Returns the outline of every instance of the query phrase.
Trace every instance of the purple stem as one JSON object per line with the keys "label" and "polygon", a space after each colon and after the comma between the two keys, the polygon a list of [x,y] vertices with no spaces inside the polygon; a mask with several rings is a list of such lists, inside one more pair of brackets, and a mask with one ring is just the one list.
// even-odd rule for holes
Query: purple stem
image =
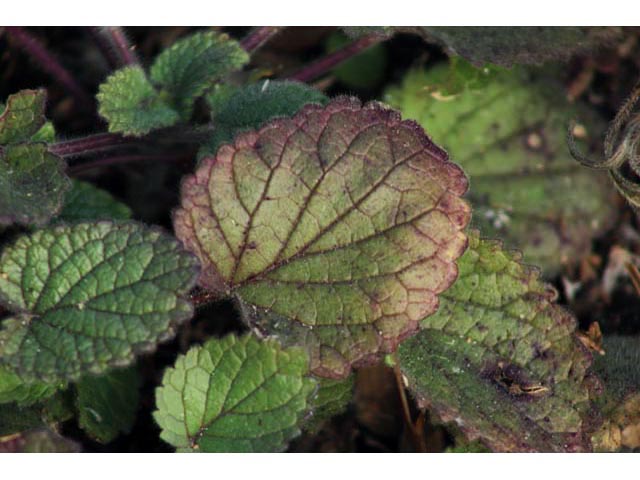
{"label": "purple stem", "polygon": [[70,175],[80,175],[90,170],[103,167],[115,165],[148,161],[160,162],[175,161],[180,161],[188,158],[184,155],[168,154],[125,154],[125,155],[102,158],[70,167],[69,172]]}
{"label": "purple stem", "polygon": [[116,68],[121,65],[118,56],[114,53],[114,48],[109,39],[107,39],[102,31],[102,27],[86,27],[89,34],[98,48],[109,64],[112,68]]}
{"label": "purple stem", "polygon": [[134,51],[135,47],[129,41],[122,28],[117,26],[115,27],[104,27],[103,30],[104,34],[109,36],[110,40],[114,47],[119,57],[121,64],[125,66],[130,65],[135,65],[139,63],[137,56]]}
{"label": "purple stem", "polygon": [[49,151],[54,154],[64,157],[71,157],[91,153],[123,144],[134,142],[137,140],[126,138],[118,134],[108,133],[102,133],[80,138],[55,143],[49,146]]}
{"label": "purple stem", "polygon": [[302,82],[308,82],[319,77],[341,63],[360,53],[370,47],[384,39],[381,35],[374,34],[366,36],[360,38],[340,49],[335,51],[316,61],[308,65],[289,77],[292,80],[296,80]]}
{"label": "purple stem", "polygon": [[46,48],[41,41],[32,35],[25,29],[21,27],[5,27],[5,29],[18,46],[33,58],[43,70],[50,74],[55,80],[66,88],[76,99],[79,103],[79,105],[88,109],[92,109],[94,104],[93,100],[84,90],[71,74],[58,61]]}
{"label": "purple stem", "polygon": [[266,26],[261,27],[257,27],[250,32],[241,42],[241,46],[249,53],[252,53],[264,45],[269,40],[278,33],[279,33],[282,27]]}

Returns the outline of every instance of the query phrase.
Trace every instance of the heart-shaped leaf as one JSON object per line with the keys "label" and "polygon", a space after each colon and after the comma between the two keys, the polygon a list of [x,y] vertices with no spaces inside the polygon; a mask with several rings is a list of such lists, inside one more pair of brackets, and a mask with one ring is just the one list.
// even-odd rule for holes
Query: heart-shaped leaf
{"label": "heart-shaped leaf", "polygon": [[204,159],[194,175],[183,181],[181,207],[174,215],[175,232],[187,248],[197,254],[203,265],[199,285],[220,295],[238,295],[246,305],[245,317],[254,328],[281,339],[285,344],[299,344],[310,348],[313,374],[338,378],[348,376],[351,366],[373,361],[380,353],[394,351],[400,340],[417,331],[419,320],[437,310],[437,295],[451,285],[457,274],[455,263],[467,244],[463,230],[469,219],[469,206],[460,198],[468,186],[463,172],[447,159],[446,153],[433,144],[415,122],[401,120],[396,112],[374,103],[363,106],[355,99],[339,98],[324,107],[308,105],[292,118],[272,120],[258,131],[240,134],[233,145],[222,145],[215,157]]}
{"label": "heart-shaped leaf", "polygon": [[114,366],[123,366],[132,362],[136,354],[153,349],[157,343],[173,336],[174,325],[192,316],[192,305],[183,297],[195,283],[197,259],[180,248],[174,239],[156,230],[134,223],[94,222],[43,229],[22,237],[4,250],[0,259],[0,301],[17,313],[3,322],[3,329],[0,333],[0,361],[14,370],[26,380],[55,381],[59,379],[76,379],[84,372],[101,373]]}
{"label": "heart-shaped leaf", "polygon": [[270,452],[283,450],[289,441],[300,433],[298,425],[307,408],[308,401],[315,389],[315,381],[308,377],[308,356],[302,348],[282,349],[276,340],[261,340],[251,335],[239,337],[231,335],[221,339],[212,339],[203,346],[194,347],[185,355],[178,358],[174,367],[165,372],[162,386],[156,390],[157,410],[154,417],[162,429],[161,438],[182,451],[223,452]]}
{"label": "heart-shaped leaf", "polygon": [[439,311],[421,322],[422,331],[402,344],[398,351],[401,369],[421,405],[430,409],[446,422],[455,422],[470,440],[479,438],[494,451],[584,451],[590,448],[586,416],[597,385],[597,379],[588,371],[592,358],[575,335],[576,321],[569,313],[554,303],[556,292],[539,280],[538,272],[521,264],[518,253],[504,251],[498,242],[481,240],[476,231],[469,234],[469,248],[459,261],[460,275],[454,285],[442,295]]}
{"label": "heart-shaped leaf", "polygon": [[474,207],[473,223],[484,235],[503,239],[508,247],[522,249],[526,262],[541,267],[545,275],[552,276],[566,263],[576,263],[591,252],[591,240],[608,227],[616,215],[614,193],[606,174],[583,168],[570,156],[566,142],[566,128],[573,117],[584,121],[580,128],[581,144],[586,140],[597,141],[605,125],[585,105],[570,105],[552,79],[538,78],[526,71],[516,69],[509,71],[500,68],[472,69],[465,61],[459,60],[449,66],[445,64],[425,70],[413,70],[404,78],[401,86],[389,89],[384,97],[386,101],[399,108],[406,117],[416,119],[450,154],[463,168],[472,181],[468,197]]}
{"label": "heart-shaped leaf", "polygon": [[61,158],[48,152],[45,144],[37,143],[6,146],[0,150],[0,224],[10,224],[15,222],[22,224],[41,224],[45,223],[60,210],[66,192],[70,186],[70,181],[64,172],[65,165]]}
{"label": "heart-shaped leaf", "polygon": [[45,110],[46,94],[45,90],[24,90],[8,97],[6,107],[0,117],[0,145],[4,145],[28,140],[32,135],[36,134],[45,123],[46,120],[44,114]]}

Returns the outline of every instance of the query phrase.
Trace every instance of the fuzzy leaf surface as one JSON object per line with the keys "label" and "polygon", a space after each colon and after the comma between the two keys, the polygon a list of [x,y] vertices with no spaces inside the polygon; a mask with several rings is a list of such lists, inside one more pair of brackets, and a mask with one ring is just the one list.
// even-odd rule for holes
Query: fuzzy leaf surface
{"label": "fuzzy leaf surface", "polygon": [[131,136],[142,136],[153,130],[174,125],[179,121],[179,115],[167,102],[154,87],[148,79],[143,69],[137,65],[120,69],[107,78],[105,82],[100,85],[99,92],[96,97],[98,101],[98,113],[107,120],[109,131]]}
{"label": "fuzzy leaf surface", "polygon": [[8,97],[6,106],[0,116],[0,145],[5,145],[19,142],[27,140],[39,131],[46,121],[44,114],[45,110],[46,94],[45,90],[23,90]]}
{"label": "fuzzy leaf surface", "polygon": [[401,86],[392,88],[385,94],[385,101],[400,109],[405,117],[416,119],[465,171],[472,181],[468,197],[474,208],[473,223],[484,235],[503,239],[509,247],[522,249],[526,262],[541,267],[545,275],[553,276],[565,264],[578,261],[591,252],[591,240],[608,228],[616,213],[613,189],[605,174],[579,166],[569,153],[566,143],[566,129],[571,119],[578,118],[586,120],[581,126],[583,139],[597,142],[604,126],[586,106],[569,104],[562,96],[560,88],[553,89],[549,79],[537,78],[521,70],[508,71],[496,68],[489,68],[473,73],[467,63],[460,60],[450,66],[444,65],[424,71],[415,69],[404,78]]}
{"label": "fuzzy leaf surface", "polygon": [[134,223],[95,222],[48,228],[21,237],[12,245],[4,249],[0,261],[0,301],[16,314],[4,320],[0,338],[0,362],[14,370],[25,380],[38,379],[45,381],[75,379],[87,372],[99,374],[114,366],[124,366],[132,362],[136,354],[153,349],[156,344],[172,336],[174,326],[192,315],[192,306],[184,296],[196,282],[196,259],[182,249],[174,239],[156,230]]}
{"label": "fuzzy leaf surface", "polygon": [[459,261],[460,275],[455,284],[441,296],[439,312],[421,321],[422,331],[402,344],[399,349],[400,366],[419,402],[435,413],[445,422],[455,422],[469,440],[479,439],[494,451],[584,451],[590,449],[585,418],[597,385],[595,377],[587,371],[592,359],[575,335],[576,321],[569,313],[554,303],[556,292],[539,280],[538,272],[521,264],[519,255],[505,250],[496,242],[479,239],[477,232],[471,232],[469,248]]}
{"label": "fuzzy leaf surface", "polygon": [[313,374],[326,377],[345,378],[353,366],[371,362],[381,354],[395,350],[399,341],[417,330],[419,321],[437,309],[437,296],[453,282],[457,273],[455,262],[467,244],[463,230],[469,219],[469,207],[460,197],[468,188],[465,176],[414,122],[402,121],[396,112],[373,103],[363,106],[355,99],[339,98],[324,106],[308,105],[292,118],[272,120],[258,131],[239,134],[232,145],[222,145],[215,157],[204,159],[194,175],[187,178],[182,187],[182,203],[174,217],[174,229],[188,250],[195,252],[203,264],[199,285],[222,296],[236,294],[245,302],[245,317],[253,328],[277,337],[286,344],[304,345],[310,349]]}
{"label": "fuzzy leaf surface", "polygon": [[71,189],[67,192],[62,210],[58,217],[59,220],[70,222],[76,222],[86,220],[127,220],[131,218],[132,213],[130,208],[124,204],[118,201],[108,192],[98,188],[87,182],[80,181],[73,179]]}
{"label": "fuzzy leaf surface", "polygon": [[70,181],[65,172],[65,165],[62,159],[48,152],[45,144],[38,143],[26,144],[6,145],[0,153],[0,224],[9,224],[13,223],[38,225],[45,223],[60,210],[66,192],[70,187]]}
{"label": "fuzzy leaf surface", "polygon": [[200,157],[215,154],[221,144],[231,142],[236,134],[249,129],[257,129],[273,118],[295,115],[305,104],[314,103],[325,105],[329,99],[319,91],[300,82],[266,80],[261,82],[246,86],[233,93],[223,102],[209,102],[214,111],[213,115],[215,130],[211,138],[199,153]]}
{"label": "fuzzy leaf surface", "polygon": [[185,122],[189,119],[196,98],[203,95],[207,89],[230,73],[240,69],[249,61],[249,56],[239,43],[226,35],[213,32],[199,32],[178,41],[159,55],[152,66],[150,72],[151,81],[162,90],[168,93],[171,104]]}
{"label": "fuzzy leaf surface", "polygon": [[85,376],[76,385],[77,398],[76,405],[79,425],[91,437],[102,443],[108,443],[116,438],[121,433],[129,433],[135,421],[139,403],[141,379],[137,369],[133,366],[125,369],[117,369],[100,376]]}
{"label": "fuzzy leaf surface", "polygon": [[187,354],[179,357],[174,367],[166,371],[162,385],[156,391],[157,410],[154,417],[162,429],[161,438],[182,451],[219,452],[273,452],[285,450],[288,441],[300,434],[299,424],[307,408],[308,401],[315,389],[315,381],[308,377],[309,360],[306,352],[299,348],[282,349],[276,340],[262,340],[250,334],[240,337],[230,335],[222,339],[212,339],[202,346],[193,347]]}

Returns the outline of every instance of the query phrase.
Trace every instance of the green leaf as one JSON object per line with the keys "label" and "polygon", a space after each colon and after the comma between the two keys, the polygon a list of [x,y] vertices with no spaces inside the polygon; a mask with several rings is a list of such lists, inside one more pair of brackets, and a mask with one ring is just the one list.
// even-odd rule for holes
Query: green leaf
{"label": "green leaf", "polygon": [[211,138],[202,148],[199,153],[199,158],[215,154],[221,144],[231,142],[235,136],[242,131],[259,128],[269,120],[279,117],[295,115],[305,104],[314,103],[325,105],[329,99],[319,91],[302,83],[297,82],[264,80],[258,83],[246,86],[236,91],[224,101],[220,102],[219,95],[215,95],[215,103],[208,101],[214,111],[214,118],[215,130]]}
{"label": "green leaf", "polygon": [[455,422],[470,441],[479,439],[494,451],[584,451],[590,448],[586,426],[591,397],[595,395],[596,379],[588,370],[592,359],[575,335],[576,321],[569,313],[554,303],[556,292],[539,280],[538,272],[521,264],[518,253],[505,251],[497,242],[480,239],[476,231],[469,234],[469,248],[459,261],[460,274],[455,284],[442,295],[439,311],[421,322],[422,331],[402,344],[398,352],[401,369],[421,405],[430,409],[445,422]]}
{"label": "green leaf", "polygon": [[468,186],[462,170],[447,160],[446,153],[430,142],[422,129],[412,122],[402,121],[396,112],[374,103],[361,106],[357,100],[344,97],[334,100],[325,107],[308,105],[292,118],[272,120],[258,131],[240,134],[233,145],[222,145],[216,156],[204,159],[194,175],[185,179],[182,188],[182,205],[174,215],[174,229],[186,248],[196,253],[203,265],[199,285],[221,296],[238,295],[245,303],[245,317],[253,328],[277,337],[287,345],[304,345],[311,351],[312,373],[324,377],[345,378],[353,366],[373,361],[383,353],[394,351],[399,341],[417,330],[419,320],[437,310],[437,295],[448,288],[458,274],[454,263],[466,247],[464,228],[469,219],[469,206],[460,198]]}
{"label": "green leaf", "polygon": [[172,337],[176,325],[192,316],[192,306],[184,296],[195,283],[196,259],[181,248],[174,239],[156,230],[134,223],[95,222],[43,229],[19,238],[12,246],[5,248],[0,259],[0,300],[16,314],[4,320],[0,338],[0,360],[26,380],[39,379],[45,381],[76,379],[83,373],[101,374],[111,367],[129,365],[137,354],[151,350],[160,342]]}
{"label": "green leaf", "polygon": [[114,199],[111,194],[92,185],[93,184],[73,179],[71,188],[66,195],[63,208],[58,217],[60,221],[75,222],[85,220],[125,220],[130,219],[132,213],[129,207]]}
{"label": "green leaf", "polygon": [[540,266],[546,275],[553,276],[565,263],[576,263],[591,252],[591,241],[608,227],[615,218],[616,210],[612,188],[605,174],[583,168],[570,156],[566,143],[566,129],[571,119],[580,118],[586,121],[581,127],[583,136],[596,141],[604,126],[585,106],[570,105],[549,79],[535,78],[521,70],[508,71],[491,67],[472,74],[464,61],[458,61],[452,66],[443,65],[427,70],[414,70],[407,75],[400,86],[391,88],[385,95],[385,101],[399,108],[406,117],[416,119],[465,171],[472,180],[469,197],[474,209],[473,222],[484,235],[503,239],[508,246],[523,249],[525,262]]}
{"label": "green leaf", "polygon": [[[386,47],[382,44],[377,44],[350,58],[332,70],[333,75],[341,82],[350,88],[361,89],[372,89],[381,84],[384,79],[385,73],[387,66],[387,52]],[[329,53],[334,51],[350,43],[349,38],[339,31],[335,31],[326,41],[326,48]]]}
{"label": "green leaf", "polygon": [[221,452],[271,452],[284,450],[288,442],[300,433],[298,426],[307,408],[308,401],[315,388],[315,383],[308,375],[308,358],[303,349],[296,348],[282,349],[276,340],[261,340],[251,335],[239,337],[231,335],[221,339],[212,339],[203,346],[192,347],[186,355],[179,356],[174,368],[166,370],[161,387],[156,390],[157,410],[154,417],[162,429],[161,438],[182,451]]}
{"label": "green leaf", "polygon": [[25,383],[18,375],[4,367],[0,366],[0,404],[14,402],[21,406],[28,406],[54,395],[64,384],[50,384],[41,382]]}
{"label": "green leaf", "polygon": [[73,416],[73,412],[69,404],[67,397],[63,393],[59,393],[35,405],[24,406],[14,403],[0,405],[0,437],[27,431],[38,428],[56,424],[68,420]]}
{"label": "green leaf", "polygon": [[122,433],[129,433],[135,421],[139,402],[141,379],[136,367],[131,368],[114,370],[100,376],[85,376],[76,384],[78,419],[79,425],[91,437],[102,443],[109,443]]}
{"label": "green leaf", "polygon": [[175,110],[179,112],[183,121],[189,121],[195,99],[205,93],[207,89],[211,87],[231,72],[241,69],[249,60],[249,56],[239,43],[231,39],[227,35],[209,31],[210,32],[199,32],[178,41],[159,55],[154,62],[150,71],[150,77],[152,82],[168,94],[171,104]]}
{"label": "green leaf", "polygon": [[339,380],[324,378],[318,379],[318,389],[310,404],[311,415],[303,426],[304,429],[313,433],[319,431],[325,422],[333,417],[343,413],[351,402],[353,398],[355,375],[351,374],[348,378]]}
{"label": "green leaf", "polygon": [[81,451],[81,447],[78,443],[66,438],[47,428],[42,428],[21,433],[16,437],[12,437],[3,441],[0,439],[0,453],[76,453]]}
{"label": "green leaf", "polygon": [[70,188],[70,181],[64,172],[66,167],[62,159],[48,152],[45,144],[35,143],[6,146],[0,150],[0,225],[13,223],[28,224],[44,224],[60,210],[65,193]]}
{"label": "green leaf", "polygon": [[8,98],[6,107],[0,117],[0,145],[4,145],[21,142],[27,140],[39,130],[45,123],[44,111],[45,113],[46,94],[45,90],[22,90],[16,94],[10,95]]}
{"label": "green leaf", "polygon": [[107,120],[109,131],[131,136],[142,136],[155,129],[172,126],[179,121],[179,115],[167,102],[149,81],[143,69],[138,66],[131,66],[119,70],[112,74],[99,88],[99,92],[96,97],[99,104],[98,110],[100,115]]}

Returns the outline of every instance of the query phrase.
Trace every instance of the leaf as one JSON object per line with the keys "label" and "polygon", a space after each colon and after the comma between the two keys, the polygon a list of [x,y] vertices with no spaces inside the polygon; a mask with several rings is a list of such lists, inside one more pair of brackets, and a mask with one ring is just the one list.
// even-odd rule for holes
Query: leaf
{"label": "leaf", "polygon": [[0,453],[77,453],[81,451],[81,445],[60,435],[52,430],[45,428],[32,430],[4,440],[0,439]]}
{"label": "leaf", "polygon": [[575,335],[576,321],[569,313],[554,303],[556,292],[539,280],[538,272],[521,264],[518,253],[504,251],[499,243],[480,239],[476,231],[469,234],[469,248],[459,261],[460,274],[455,284],[442,295],[439,311],[421,322],[422,332],[402,343],[398,352],[401,369],[421,406],[428,408],[446,422],[455,422],[470,442],[478,438],[494,451],[585,451],[590,449],[587,420],[591,398],[596,394],[597,380],[588,370],[592,359]]}
{"label": "leaf", "polygon": [[85,376],[76,384],[78,419],[79,425],[91,437],[102,443],[109,443],[122,433],[129,433],[135,421],[139,403],[141,380],[139,373],[135,367],[113,370],[101,376]]}
{"label": "leaf", "polygon": [[172,126],[179,121],[179,115],[158,92],[147,78],[143,69],[138,66],[130,66],[117,71],[107,78],[105,82],[100,85],[99,92],[96,97],[99,104],[98,111],[101,116],[107,120],[109,131],[130,136],[142,136],[155,129]]}
{"label": "leaf", "polygon": [[591,252],[591,241],[614,221],[616,214],[613,190],[604,174],[583,168],[573,160],[566,145],[566,129],[572,117],[589,121],[580,126],[582,138],[596,139],[604,127],[585,106],[570,106],[550,79],[537,78],[521,70],[507,71],[493,67],[481,71],[486,80],[470,73],[466,62],[458,61],[450,67],[444,65],[424,71],[416,69],[407,75],[400,86],[389,89],[384,100],[399,108],[406,117],[416,119],[465,171],[472,180],[468,197],[474,208],[473,224],[485,235],[503,239],[508,246],[522,249],[527,262],[540,266],[546,276],[554,276],[566,262],[576,263]]}
{"label": "leaf", "polygon": [[46,94],[45,90],[22,90],[16,94],[10,95],[8,98],[6,107],[0,116],[0,145],[4,145],[21,142],[27,140],[39,130],[46,122],[44,114],[46,98]]}
{"label": "leaf", "polygon": [[174,229],[187,249],[197,254],[203,266],[198,284],[220,296],[237,295],[245,302],[245,317],[253,328],[278,338],[285,344],[305,345],[311,352],[312,373],[323,377],[345,378],[353,366],[373,361],[382,353],[394,351],[399,341],[417,330],[419,320],[437,310],[437,295],[448,287],[456,277],[455,261],[465,248],[466,238],[462,231],[470,216],[467,204],[459,198],[468,186],[462,170],[447,160],[446,154],[431,142],[414,122],[402,121],[397,113],[373,103],[362,106],[356,99],[340,98],[323,107],[309,104],[291,119],[272,120],[258,131],[240,134],[233,145],[222,145],[215,158],[204,159],[194,175],[187,177],[182,186],[182,206],[174,214]]}
{"label": "leaf", "polygon": [[212,339],[204,345],[191,348],[187,354],[179,356],[174,367],[165,372],[162,384],[156,391],[157,410],[154,417],[162,429],[161,438],[182,451],[223,452],[272,452],[285,450],[288,441],[300,434],[298,426],[307,407],[308,401],[315,388],[315,382],[308,375],[308,357],[302,348],[282,349],[276,340],[261,340],[251,334],[240,337],[230,335],[222,339]]}
{"label": "leaf", "polygon": [[153,83],[168,93],[171,104],[175,110],[179,112],[183,121],[189,121],[195,99],[205,93],[207,89],[232,72],[241,69],[249,60],[249,55],[236,40],[230,39],[228,35],[209,31],[210,32],[199,32],[178,41],[159,55],[154,62],[150,71],[150,78]]}
{"label": "leaf", "polygon": [[[336,79],[345,84],[348,88],[365,89],[373,89],[380,85],[384,80],[388,62],[386,46],[380,44],[376,44],[342,63],[338,66],[332,72]],[[330,35],[325,43],[328,54],[350,43],[348,37],[339,31],[336,31]]]}
{"label": "leaf", "polygon": [[328,102],[328,98],[318,90],[298,82],[265,80],[265,81],[246,86],[232,94],[226,101],[220,102],[217,94],[215,98],[216,104],[208,100],[214,111],[214,118],[215,130],[211,138],[201,149],[199,153],[200,158],[216,153],[221,144],[231,142],[235,136],[242,131],[259,128],[272,118],[295,115],[305,104],[314,103],[324,105]]}
{"label": "leaf", "polygon": [[19,406],[28,406],[54,395],[64,384],[50,384],[41,382],[29,383],[25,383],[18,375],[4,367],[0,367],[0,404],[15,402]]}
{"label": "leaf", "polygon": [[66,397],[62,392],[57,394],[43,401],[33,405],[27,406],[22,406],[15,403],[0,405],[0,437],[14,434],[48,426],[53,426],[58,423],[68,420],[73,416],[73,412],[70,408]]}
{"label": "leaf", "polygon": [[31,224],[41,225],[45,223],[60,210],[65,193],[70,186],[70,181],[64,172],[66,167],[62,159],[48,152],[45,144],[37,143],[6,146],[0,151],[0,224],[6,224],[17,223],[26,225]]}
{"label": "leaf", "polygon": [[640,338],[633,336],[626,336],[613,335],[604,337],[603,344],[605,355],[595,357],[594,369],[602,380],[605,386],[604,393],[598,402],[601,409],[603,419],[601,427],[594,433],[592,440],[596,451],[617,451],[623,448],[640,448],[640,368]]}
{"label": "leaf", "polygon": [[320,378],[318,381],[318,389],[310,404],[310,409],[311,415],[303,426],[304,429],[312,433],[317,433],[327,420],[344,412],[353,399],[354,381],[355,377],[353,374],[345,379],[335,380],[336,379]]}
{"label": "leaf", "polygon": [[196,259],[181,249],[174,239],[157,231],[135,223],[94,222],[43,229],[19,238],[12,246],[5,248],[0,259],[0,300],[16,314],[4,320],[0,338],[0,360],[26,380],[53,381],[78,378],[83,373],[99,374],[112,367],[129,365],[136,355],[153,349],[156,344],[173,336],[175,325],[191,317],[193,308],[184,296],[195,283]]}
{"label": "leaf", "polygon": [[516,26],[512,27],[496,26],[466,26],[462,27],[448,26],[406,26],[402,27],[342,27],[350,37],[360,37],[366,35],[376,35],[385,40],[396,33],[410,33],[420,36],[428,42],[440,44],[454,55],[459,55],[477,66],[482,66],[487,63],[510,67],[516,64],[539,65],[548,61],[566,61],[574,55],[592,52],[603,46],[609,46],[621,36],[621,29],[617,27],[597,27],[565,26],[561,27],[545,26]]}
{"label": "leaf", "polygon": [[66,195],[63,208],[57,219],[68,222],[76,222],[84,220],[125,220],[130,219],[132,213],[129,207],[118,201],[109,193],[92,185],[93,184],[73,179],[71,188]]}

